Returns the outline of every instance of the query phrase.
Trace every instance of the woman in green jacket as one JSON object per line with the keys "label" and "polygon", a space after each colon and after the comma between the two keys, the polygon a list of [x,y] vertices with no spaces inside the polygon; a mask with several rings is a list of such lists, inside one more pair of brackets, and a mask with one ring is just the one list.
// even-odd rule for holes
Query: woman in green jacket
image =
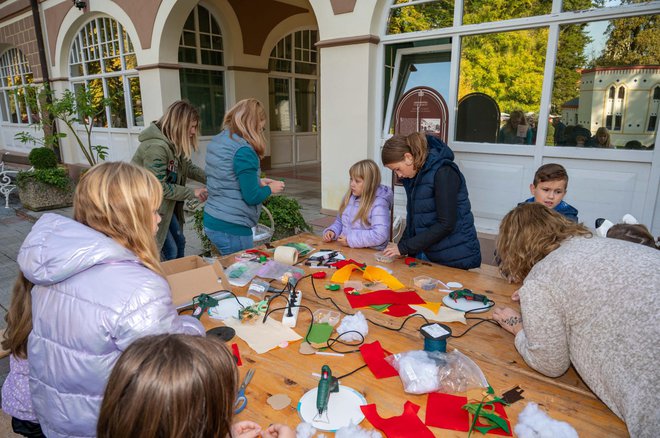
{"label": "woman in green jacket", "polygon": [[153,123],[139,135],[140,144],[131,161],[150,170],[161,182],[164,196],[159,211],[162,218],[156,236],[163,260],[168,260],[184,257],[185,241],[183,233],[184,218],[183,213],[183,202],[195,198],[202,202],[206,200],[208,193],[206,187],[194,189],[186,187],[187,177],[206,184],[206,174],[202,169],[192,163],[191,158],[192,152],[197,150],[198,144],[197,135],[200,117],[197,109],[188,102],[180,100],[173,103],[159,120]]}

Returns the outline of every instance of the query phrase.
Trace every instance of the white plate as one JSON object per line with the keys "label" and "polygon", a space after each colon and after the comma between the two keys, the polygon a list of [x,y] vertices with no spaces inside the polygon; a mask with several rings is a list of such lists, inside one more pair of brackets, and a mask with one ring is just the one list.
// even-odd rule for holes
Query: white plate
{"label": "white plate", "polygon": [[[238,312],[241,307],[233,296],[229,296],[231,297],[221,300],[216,307],[210,309],[209,316],[215,319],[223,320],[231,317],[238,318]],[[238,301],[245,307],[251,306],[255,303],[253,299],[241,296],[238,296]]]}
{"label": "white plate", "polygon": [[353,389],[339,385],[339,392],[330,394],[327,411],[329,423],[314,421],[314,419],[318,413],[316,405],[317,395],[318,388],[314,388],[303,395],[298,404],[297,409],[302,420],[313,425],[316,429],[333,432],[343,427],[353,424],[357,425],[364,419],[364,415],[359,407],[368,403],[363,395]]}
{"label": "white plate", "polygon": [[[459,298],[455,300],[448,295],[443,297],[442,302],[443,304],[452,309],[462,311],[464,312],[471,311],[471,313],[480,313],[488,311],[493,305],[492,303],[487,307],[481,302],[474,301],[463,298]],[[479,309],[481,310],[474,310]]]}

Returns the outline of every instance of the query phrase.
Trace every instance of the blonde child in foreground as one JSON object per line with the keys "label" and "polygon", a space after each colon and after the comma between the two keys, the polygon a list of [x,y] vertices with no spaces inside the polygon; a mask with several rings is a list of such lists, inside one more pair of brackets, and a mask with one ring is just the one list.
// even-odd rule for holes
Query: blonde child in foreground
{"label": "blonde child in foreground", "polygon": [[371,247],[375,249],[384,249],[389,239],[390,227],[390,209],[393,199],[393,191],[388,187],[381,184],[381,175],[377,164],[372,160],[367,159],[356,163],[349,169],[350,186],[341,203],[337,217],[333,224],[324,231],[323,239],[326,243],[335,240],[344,246],[355,248]]}
{"label": "blonde child in foreground", "polygon": [[533,196],[522,203],[536,202],[544,205],[549,208],[553,209],[573,222],[578,222],[578,210],[563,200],[564,196],[566,195],[568,182],[568,175],[565,169],[562,165],[554,163],[549,163],[538,168],[535,174],[533,182],[530,186],[530,191]]}
{"label": "blonde child in foreground", "polygon": [[234,357],[222,341],[214,337],[204,338],[185,335],[159,335],[140,339],[127,348],[117,362],[109,378],[101,408],[97,429],[97,437],[104,438],[136,437],[147,438],[170,437],[221,438],[229,437],[236,438],[295,438],[295,434],[287,425],[273,424],[263,431],[258,424],[251,421],[240,421],[232,424],[234,413],[234,401],[237,393],[239,376]]}

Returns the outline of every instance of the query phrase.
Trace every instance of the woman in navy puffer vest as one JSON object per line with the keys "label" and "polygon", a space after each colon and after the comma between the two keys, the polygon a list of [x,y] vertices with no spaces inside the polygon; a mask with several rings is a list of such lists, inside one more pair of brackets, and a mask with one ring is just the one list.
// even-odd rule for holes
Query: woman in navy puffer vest
{"label": "woman in navy puffer vest", "polygon": [[454,162],[454,154],[448,146],[436,137],[419,133],[414,133],[407,136],[396,135],[387,141],[382,150],[382,163],[401,178],[407,197],[407,215],[406,228],[402,238],[398,244],[391,244],[384,252],[388,255],[408,255],[456,268],[467,269],[479,267],[481,262],[480,248],[464,177]]}

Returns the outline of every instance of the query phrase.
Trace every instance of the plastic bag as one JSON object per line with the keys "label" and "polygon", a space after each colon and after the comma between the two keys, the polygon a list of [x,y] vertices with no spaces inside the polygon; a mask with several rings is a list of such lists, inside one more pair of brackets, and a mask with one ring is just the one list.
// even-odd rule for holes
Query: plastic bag
{"label": "plastic bag", "polygon": [[271,260],[261,265],[256,275],[262,278],[275,279],[285,284],[290,281],[294,284],[306,273],[302,269],[288,265],[283,264],[273,260]]}
{"label": "plastic bag", "polygon": [[414,394],[421,394],[433,392],[454,393],[461,393],[473,388],[487,387],[488,383],[481,369],[469,358],[457,350],[446,353],[415,350],[386,357],[385,360],[398,371],[406,392]]}
{"label": "plastic bag", "polygon": [[238,287],[242,287],[246,285],[250,282],[262,265],[255,262],[246,261],[242,262],[237,262],[228,267],[225,271],[225,273],[230,284]]}

